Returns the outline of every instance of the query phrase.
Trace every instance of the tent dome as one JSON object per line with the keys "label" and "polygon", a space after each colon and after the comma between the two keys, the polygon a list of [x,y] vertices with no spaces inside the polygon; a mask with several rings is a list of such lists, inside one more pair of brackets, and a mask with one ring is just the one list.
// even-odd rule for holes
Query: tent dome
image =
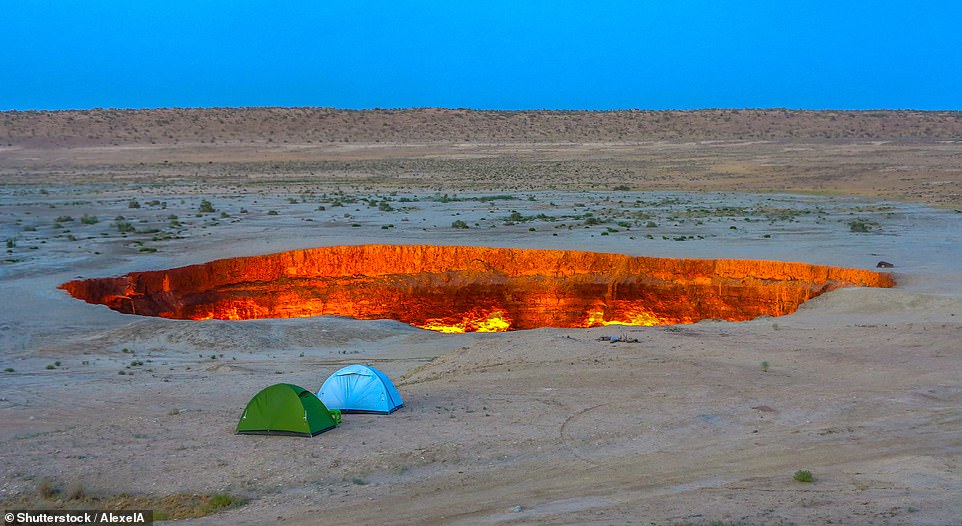
{"label": "tent dome", "polygon": [[337,424],[327,407],[310,391],[292,384],[280,383],[267,387],[255,395],[248,403],[237,426],[236,433],[243,434],[285,435],[310,437],[334,428]]}
{"label": "tent dome", "polygon": [[327,407],[340,410],[346,413],[372,413],[389,414],[401,407],[403,403],[401,396],[392,382],[384,373],[371,366],[356,364],[340,369],[327,378],[318,392],[317,396]]}

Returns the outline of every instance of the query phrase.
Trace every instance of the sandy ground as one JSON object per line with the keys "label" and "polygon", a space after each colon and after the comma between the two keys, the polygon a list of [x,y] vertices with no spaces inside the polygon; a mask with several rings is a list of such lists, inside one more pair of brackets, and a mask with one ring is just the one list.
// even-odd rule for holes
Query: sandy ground
{"label": "sandy ground", "polygon": [[[35,493],[40,480],[83,485],[88,493],[160,495],[225,491],[252,499],[246,506],[187,522],[191,524],[503,524],[962,524],[962,228],[962,213],[908,202],[938,182],[958,188],[957,145],[949,145],[938,173],[917,167],[898,196],[846,197],[899,186],[897,173],[870,181],[836,174],[785,185],[753,167],[731,185],[680,170],[646,192],[628,179],[629,190],[566,188],[563,173],[483,191],[470,189],[470,167],[482,159],[475,146],[463,165],[427,165],[421,174],[403,159],[439,158],[451,164],[464,152],[434,145],[429,152],[376,155],[413,174],[410,182],[360,178],[357,170],[314,178],[300,166],[239,173],[232,165],[181,164],[158,176],[151,156],[142,169],[97,159],[71,161],[71,151],[50,151],[32,162],[8,152],[0,195],[0,229],[9,242],[0,277],[0,421],[0,501]],[[868,268],[883,260],[895,263],[896,289],[842,289],[809,302],[793,315],[741,323],[704,322],[688,326],[537,330],[497,334],[443,335],[392,322],[326,318],[224,322],[173,321],[124,315],[74,300],[54,287],[65,281],[315,246],[384,242],[578,249],[652,256],[758,258]],[[407,405],[391,416],[347,415],[341,427],[312,439],[233,435],[234,426],[249,397],[272,382],[291,382],[313,390],[335,369],[355,361],[373,364],[395,378]],[[845,158],[864,171],[877,152],[866,146]],[[505,224],[512,211],[552,218]],[[713,159],[714,146],[671,146]],[[569,218],[588,212],[610,220],[597,226]],[[639,342],[610,344],[597,338],[623,332]],[[604,161],[631,157],[623,145],[610,147]],[[811,470],[816,482],[803,485],[791,477],[799,469]],[[793,164],[773,153],[768,163],[787,174]],[[200,199],[209,199],[219,212],[198,215]],[[223,173],[192,181],[193,170],[215,170]],[[852,232],[853,220],[871,226],[868,232]],[[455,185],[438,184],[450,167]],[[109,159],[124,159],[130,152],[108,151]],[[458,218],[471,226],[468,230],[450,228]],[[121,233],[120,222],[129,222],[137,231]],[[82,224],[83,214],[99,218],[96,224]],[[667,190],[688,185],[698,193]],[[768,193],[735,193],[754,187]],[[476,200],[501,194],[511,199]]]}

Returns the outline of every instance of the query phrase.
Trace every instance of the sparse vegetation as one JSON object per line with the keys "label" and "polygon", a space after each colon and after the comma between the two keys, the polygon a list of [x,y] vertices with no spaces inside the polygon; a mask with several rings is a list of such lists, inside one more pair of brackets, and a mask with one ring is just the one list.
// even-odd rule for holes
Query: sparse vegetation
{"label": "sparse vegetation", "polygon": [[799,470],[794,473],[793,477],[796,481],[804,483],[811,483],[815,480],[810,470]]}
{"label": "sparse vegetation", "polygon": [[203,199],[200,204],[198,208],[198,212],[202,214],[212,213],[217,212],[213,205],[209,200]]}
{"label": "sparse vegetation", "polygon": [[52,482],[48,479],[42,479],[37,485],[37,493],[40,498],[47,499],[51,499],[57,495],[57,491]]}
{"label": "sparse vegetation", "polygon": [[[436,196],[428,200],[441,203],[456,202],[473,201],[484,202],[488,202],[502,200],[511,200],[518,199],[514,196],[505,194],[497,195],[489,195],[483,196],[462,198],[457,196],[450,196],[446,193],[441,196]],[[408,198],[403,198],[399,200],[406,203],[412,200]]]}
{"label": "sparse vegetation", "polygon": [[213,512],[228,508],[237,506],[243,503],[244,500],[226,493],[219,493],[209,497],[207,505],[207,509],[211,512]]}
{"label": "sparse vegetation", "polygon": [[65,485],[59,485],[46,478],[37,483],[35,493],[22,495],[2,502],[4,509],[49,509],[56,510],[81,508],[127,510],[152,510],[154,521],[177,520],[202,517],[242,506],[249,502],[246,498],[228,493],[204,494],[190,493],[156,496],[151,495],[111,494],[99,494],[88,490],[82,482],[75,481]]}
{"label": "sparse vegetation", "polygon": [[84,486],[81,482],[71,482],[67,487],[65,494],[66,498],[73,501],[82,500],[86,497],[86,492]]}
{"label": "sparse vegetation", "polygon": [[862,219],[857,219],[849,222],[849,228],[851,232],[860,233],[865,233],[870,232],[874,228],[878,226],[878,224],[873,222]]}

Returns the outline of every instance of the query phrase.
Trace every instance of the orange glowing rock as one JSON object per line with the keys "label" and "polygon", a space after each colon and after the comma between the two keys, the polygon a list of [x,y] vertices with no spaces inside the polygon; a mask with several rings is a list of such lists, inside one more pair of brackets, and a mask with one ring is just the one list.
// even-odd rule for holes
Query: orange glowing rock
{"label": "orange glowing rock", "polygon": [[495,332],[546,327],[588,327],[617,324],[630,325],[664,325],[696,322],[703,319],[748,320],[764,315],[777,316],[793,313],[802,302],[837,288],[850,286],[891,287],[895,284],[890,274],[865,270],[772,261],[671,259],[576,251],[450,246],[365,245],[328,247],[222,260],[167,270],[136,272],[121,277],[75,280],[59,286],[74,297],[125,313],[180,319],[245,319],[302,317],[330,315],[367,319],[392,319],[423,328],[444,332]]}

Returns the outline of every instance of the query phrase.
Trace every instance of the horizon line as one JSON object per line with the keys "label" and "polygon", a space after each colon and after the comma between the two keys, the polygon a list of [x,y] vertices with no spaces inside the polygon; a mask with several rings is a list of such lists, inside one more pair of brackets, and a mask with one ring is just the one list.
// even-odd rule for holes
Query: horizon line
{"label": "horizon line", "polygon": [[960,113],[961,109],[876,108],[797,108],[784,106],[762,107],[709,107],[687,108],[615,108],[601,109],[579,108],[487,108],[428,106],[388,107],[347,107],[306,105],[300,106],[264,105],[236,106],[162,106],[122,107],[100,106],[77,108],[18,108],[0,109],[0,113],[44,113],[102,111],[125,111],[203,110],[300,109],[325,110],[352,112],[407,111],[433,110],[508,113],[540,112],[573,113],[611,113],[626,112],[653,113],[719,111],[781,111],[804,112],[900,112],[927,113]]}

